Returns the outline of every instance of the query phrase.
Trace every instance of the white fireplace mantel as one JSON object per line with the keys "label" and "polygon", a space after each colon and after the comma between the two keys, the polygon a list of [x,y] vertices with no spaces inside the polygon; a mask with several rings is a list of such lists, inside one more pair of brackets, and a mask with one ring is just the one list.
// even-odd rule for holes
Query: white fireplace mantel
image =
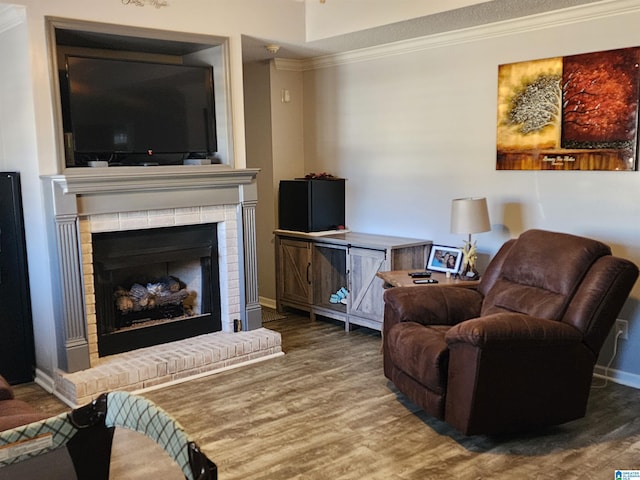
{"label": "white fireplace mantel", "polygon": [[59,191],[54,197],[56,214],[69,213],[77,213],[81,215],[139,210],[145,208],[175,208],[191,206],[195,204],[208,205],[234,204],[250,198],[242,198],[250,194],[251,190],[255,190],[255,179],[259,169],[234,169],[219,165],[205,166],[139,167],[84,168],[68,169],[65,174],[43,177]]}
{"label": "white fireplace mantel", "polygon": [[70,373],[90,367],[89,350],[79,219],[93,215],[217,206],[234,206],[237,217],[238,250],[240,269],[241,310],[243,328],[249,330],[261,327],[261,309],[258,301],[256,252],[255,209],[257,202],[256,169],[233,169],[223,165],[200,166],[126,167],[67,169],[63,175],[42,176],[48,209],[51,253],[54,259],[53,283],[57,286],[55,312],[57,334],[58,367]]}

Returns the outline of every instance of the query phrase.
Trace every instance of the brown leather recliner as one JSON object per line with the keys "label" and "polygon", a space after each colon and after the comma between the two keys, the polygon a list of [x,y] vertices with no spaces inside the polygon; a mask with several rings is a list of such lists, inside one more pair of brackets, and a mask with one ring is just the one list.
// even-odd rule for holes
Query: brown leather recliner
{"label": "brown leather recliner", "polygon": [[446,422],[465,435],[516,432],[564,423],[584,416],[594,368],[599,352],[638,276],[638,267],[627,260],[612,256],[609,246],[594,240],[568,234],[529,229],[517,239],[506,242],[489,265],[476,290],[446,286],[391,287],[384,293],[385,305],[383,336],[384,372],[400,391],[431,415]]}

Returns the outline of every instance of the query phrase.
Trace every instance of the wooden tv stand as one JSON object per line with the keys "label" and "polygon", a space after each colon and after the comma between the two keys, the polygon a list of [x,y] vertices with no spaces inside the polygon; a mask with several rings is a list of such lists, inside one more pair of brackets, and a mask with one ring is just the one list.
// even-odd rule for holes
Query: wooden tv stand
{"label": "wooden tv stand", "polygon": [[[381,331],[384,311],[383,294],[383,280],[376,275],[382,271],[412,269],[419,270],[424,269],[431,241],[416,239],[352,232],[322,234],[275,230],[276,281],[276,304],[279,311],[289,307],[309,312],[312,319],[317,315],[343,321],[347,331],[352,323]],[[348,292],[346,303],[332,303],[330,299],[343,286]]]}

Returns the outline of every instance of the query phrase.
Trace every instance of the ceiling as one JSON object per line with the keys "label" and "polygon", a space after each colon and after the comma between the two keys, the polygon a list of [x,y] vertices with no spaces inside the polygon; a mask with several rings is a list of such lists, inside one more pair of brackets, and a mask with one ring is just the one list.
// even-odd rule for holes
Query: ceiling
{"label": "ceiling", "polygon": [[[277,38],[258,38],[243,35],[242,47],[244,62],[267,60],[273,58],[304,59],[350,51],[379,45],[487,24],[597,2],[602,0],[494,0],[449,11],[341,35],[316,41],[295,44],[279,42]],[[268,44],[275,44],[281,47],[277,54],[269,53],[264,46]]]}

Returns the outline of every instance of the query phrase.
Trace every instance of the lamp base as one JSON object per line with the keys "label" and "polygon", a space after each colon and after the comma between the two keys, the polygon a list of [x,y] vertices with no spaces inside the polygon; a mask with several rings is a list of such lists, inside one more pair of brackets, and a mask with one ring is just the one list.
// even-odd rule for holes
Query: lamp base
{"label": "lamp base", "polygon": [[460,278],[467,280],[476,280],[480,278],[480,274],[479,273],[476,269],[468,264],[463,267],[463,269],[460,274]]}

